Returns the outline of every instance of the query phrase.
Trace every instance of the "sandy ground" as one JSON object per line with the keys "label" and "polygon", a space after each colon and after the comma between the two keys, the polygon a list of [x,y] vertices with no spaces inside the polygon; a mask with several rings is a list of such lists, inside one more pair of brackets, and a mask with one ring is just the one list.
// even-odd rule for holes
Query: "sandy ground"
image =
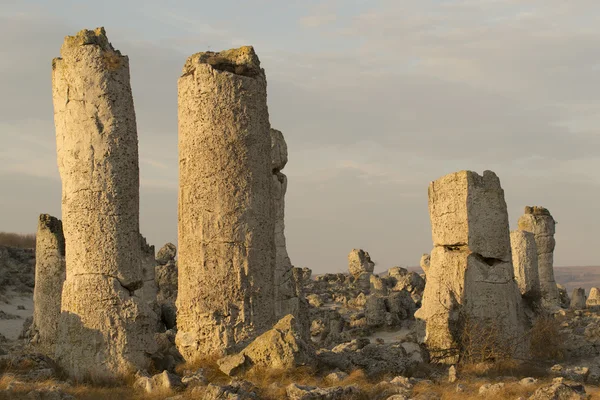
{"label": "sandy ground", "polygon": [[[33,315],[33,299],[31,294],[27,295],[19,294],[11,292],[7,292],[5,297],[9,299],[10,304],[0,301],[0,310],[5,312],[5,313],[19,316],[21,318],[15,319],[0,319],[0,333],[10,340],[16,340],[21,332],[22,330],[24,321],[29,317]],[[19,310],[17,306],[24,306],[25,310]]]}

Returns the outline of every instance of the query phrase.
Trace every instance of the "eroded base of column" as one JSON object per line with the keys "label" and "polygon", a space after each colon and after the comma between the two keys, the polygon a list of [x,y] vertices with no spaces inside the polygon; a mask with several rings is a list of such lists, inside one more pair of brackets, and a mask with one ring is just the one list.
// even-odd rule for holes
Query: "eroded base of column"
{"label": "eroded base of column", "polygon": [[68,278],[63,285],[62,305],[59,323],[59,336],[56,348],[56,357],[60,366],[74,379],[86,379],[94,381],[125,378],[139,370],[146,370],[151,366],[150,355],[156,351],[153,333],[156,325],[156,315],[140,298],[130,295],[130,291],[122,287],[117,279],[98,274],[93,276],[89,274]]}

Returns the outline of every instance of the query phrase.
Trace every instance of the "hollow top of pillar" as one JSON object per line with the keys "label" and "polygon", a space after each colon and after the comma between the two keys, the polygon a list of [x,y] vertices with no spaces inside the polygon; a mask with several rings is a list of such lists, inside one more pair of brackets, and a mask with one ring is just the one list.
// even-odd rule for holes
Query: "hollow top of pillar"
{"label": "hollow top of pillar", "polygon": [[103,50],[107,51],[116,52],[120,54],[119,51],[114,49],[112,45],[107,38],[106,33],[104,27],[99,27],[93,30],[84,29],[80,31],[74,36],[66,36],[64,41],[63,48],[74,47],[89,45],[97,45]]}
{"label": "hollow top of pillar", "polygon": [[239,48],[227,50],[219,52],[214,52],[208,51],[194,54],[187,59],[183,69],[182,75],[186,75],[192,73],[196,68],[198,64],[207,64],[216,70],[229,72],[238,75],[253,77],[259,75],[261,71],[260,65],[260,61],[252,46],[243,46]]}

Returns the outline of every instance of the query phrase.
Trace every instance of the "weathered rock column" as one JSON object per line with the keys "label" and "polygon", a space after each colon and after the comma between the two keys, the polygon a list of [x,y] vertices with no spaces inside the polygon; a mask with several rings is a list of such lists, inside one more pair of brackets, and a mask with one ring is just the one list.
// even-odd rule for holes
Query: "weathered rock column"
{"label": "weathered rock column", "polygon": [[61,308],[62,285],[65,279],[65,242],[63,232],[62,223],[59,219],[43,213],[39,218],[36,239],[36,251],[35,284],[33,298],[34,303],[33,322],[33,336],[32,341],[40,351],[53,357],[58,333],[58,324]]}
{"label": "weathered rock column", "polygon": [[301,310],[303,304],[297,294],[296,282],[293,273],[293,267],[288,254],[286,246],[285,229],[285,196],[287,189],[287,177],[281,171],[288,162],[287,144],[281,131],[270,129],[271,142],[273,206],[274,208],[275,226],[274,230],[275,238],[276,257],[275,266],[275,308],[276,318],[280,319],[289,314],[294,315],[302,321],[300,314],[305,311],[309,310]]}
{"label": "weathered rock column", "polygon": [[62,182],[62,210],[66,252],[66,280],[63,287],[61,313],[56,357],[60,365],[73,377],[117,378],[150,365],[148,354],[154,350],[153,336],[154,322],[151,310],[133,293],[143,285],[139,228],[139,177],[136,121],[130,83],[128,58],[111,46],[102,27],[94,31],[84,30],[74,36],[66,37],[61,50],[61,57],[53,60],[53,88],[58,164]]}
{"label": "weathered rock column", "polygon": [[525,214],[521,216],[518,222],[518,229],[525,231],[532,232],[535,236],[538,258],[538,270],[543,303],[546,308],[553,309],[560,307],[560,300],[553,270],[553,253],[555,246],[555,241],[554,236],[556,223],[549,211],[545,208],[536,206],[532,207],[525,207]]}
{"label": "weathered rock column", "polygon": [[[425,340],[434,361],[454,363],[460,353],[461,337],[465,323],[480,328],[492,328],[497,340],[507,347],[523,338],[524,318],[519,292],[513,277],[508,217],[504,194],[497,176],[492,171],[485,171],[482,176],[468,170],[446,175],[429,185],[429,207],[434,247],[431,256],[421,308],[414,316],[426,322]],[[524,351],[520,348],[514,349],[515,353]],[[478,331],[469,333],[477,336]]]}
{"label": "weathered rock column", "polygon": [[209,52],[195,54],[188,58],[178,83],[179,147],[179,201],[178,250],[179,286],[177,302],[177,345],[182,355],[188,360],[215,353],[223,353],[237,344],[254,338],[275,324],[274,284],[275,268],[274,218],[272,196],[271,139],[266,94],[266,77],[252,46],[217,53]]}
{"label": "weathered rock column", "polygon": [[592,287],[589,292],[589,296],[586,300],[586,307],[593,310],[597,310],[600,306],[600,290],[596,287]]}
{"label": "weathered rock column", "polygon": [[575,288],[572,293],[570,304],[570,308],[573,309],[578,310],[587,308],[586,307],[586,300],[585,289],[583,288]]}
{"label": "weathered rock column", "polygon": [[539,300],[541,296],[538,269],[538,263],[537,248],[534,234],[530,232],[515,230],[510,233],[512,253],[512,259],[515,278],[522,296],[535,301]]}
{"label": "weathered rock column", "polygon": [[157,265],[157,262],[155,258],[155,246],[148,244],[146,238],[140,234],[140,245],[142,264],[143,287],[135,292],[144,302],[154,309],[157,298],[158,289],[155,280],[155,269]]}

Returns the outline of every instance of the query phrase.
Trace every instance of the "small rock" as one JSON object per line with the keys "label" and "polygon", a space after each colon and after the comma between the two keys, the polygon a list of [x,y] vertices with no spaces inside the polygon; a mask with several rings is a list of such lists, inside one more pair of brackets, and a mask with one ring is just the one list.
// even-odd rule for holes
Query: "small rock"
{"label": "small rock", "polygon": [[448,379],[449,383],[453,383],[457,381],[457,373],[456,369],[454,365],[453,365],[449,368],[448,373]]}
{"label": "small rock", "polygon": [[537,379],[530,377],[526,377],[528,378],[524,378],[519,381],[519,384],[527,387],[535,385],[538,381]]}
{"label": "small rock", "polygon": [[324,379],[327,383],[338,383],[344,380],[345,379],[349,376],[347,373],[341,371],[337,371],[327,375]]}
{"label": "small rock", "polygon": [[325,388],[321,388],[309,386],[303,386],[293,383],[286,387],[286,392],[289,400],[345,400],[359,394],[360,390],[355,386],[349,386]]}
{"label": "small rock", "polygon": [[489,384],[485,384],[480,387],[478,392],[480,396],[489,396],[496,395],[500,393],[504,390],[505,384],[503,383],[499,383],[493,384],[487,383]]}
{"label": "small rock", "polygon": [[529,400],[580,400],[587,399],[585,388],[581,385],[567,385],[563,383],[553,383],[553,384],[544,386],[536,390]]}

